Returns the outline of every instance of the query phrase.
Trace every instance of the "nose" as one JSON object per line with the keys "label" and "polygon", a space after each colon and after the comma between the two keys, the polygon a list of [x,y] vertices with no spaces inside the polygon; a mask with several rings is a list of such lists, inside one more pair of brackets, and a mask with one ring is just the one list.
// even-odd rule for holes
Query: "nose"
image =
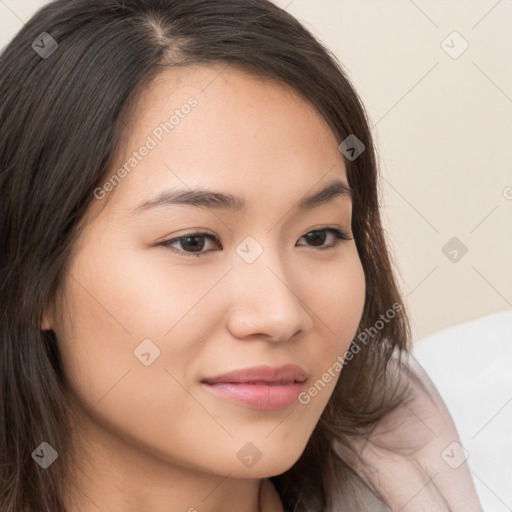
{"label": "nose", "polygon": [[253,338],[263,339],[270,342],[280,342],[303,334],[309,330],[313,324],[310,311],[300,295],[299,283],[293,277],[297,272],[287,272],[283,265],[278,262],[277,258],[263,257],[270,251],[264,251],[262,255],[251,264],[240,262],[235,267],[232,277],[232,288],[230,292],[233,299],[228,320],[228,329],[233,336],[240,339]]}

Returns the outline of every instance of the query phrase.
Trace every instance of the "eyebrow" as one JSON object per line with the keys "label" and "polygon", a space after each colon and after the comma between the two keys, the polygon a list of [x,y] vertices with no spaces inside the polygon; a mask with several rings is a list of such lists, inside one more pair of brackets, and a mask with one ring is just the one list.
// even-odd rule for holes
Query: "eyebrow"
{"label": "eyebrow", "polygon": [[[243,213],[247,211],[247,203],[243,198],[229,194],[210,190],[195,188],[197,189],[179,190],[165,190],[157,196],[147,200],[138,205],[132,212],[132,214],[142,210],[147,210],[155,207],[177,205],[185,205],[209,209],[220,209],[230,211],[234,213]],[[338,180],[333,180],[321,189],[301,198],[295,208],[300,212],[305,211],[329,202],[339,197],[343,197],[352,200],[353,194],[353,190],[345,182]]]}

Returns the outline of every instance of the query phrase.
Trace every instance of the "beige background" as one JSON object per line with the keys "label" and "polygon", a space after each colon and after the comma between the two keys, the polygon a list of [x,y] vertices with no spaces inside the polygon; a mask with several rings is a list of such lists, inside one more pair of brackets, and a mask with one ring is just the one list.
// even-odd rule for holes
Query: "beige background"
{"label": "beige background", "polygon": [[[399,270],[402,289],[411,314],[413,330],[416,340],[444,328],[512,307],[512,169],[511,163],[512,119],[512,32],[510,28],[512,5],[510,1],[382,0],[274,0],[304,24],[335,53],[361,96],[370,116],[380,155],[383,209],[388,234]],[[5,45],[44,1],[32,0],[0,0],[0,46]],[[469,250],[464,256],[456,246],[444,250],[454,262],[441,251],[453,236]],[[465,44],[470,46],[458,56]]]}

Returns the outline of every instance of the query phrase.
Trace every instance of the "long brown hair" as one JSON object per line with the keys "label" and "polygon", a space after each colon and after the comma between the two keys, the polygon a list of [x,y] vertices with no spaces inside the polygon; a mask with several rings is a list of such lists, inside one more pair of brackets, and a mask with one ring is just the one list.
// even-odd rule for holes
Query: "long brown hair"
{"label": "long brown hair", "polygon": [[[331,449],[334,440],[349,446],[348,436],[362,432],[395,406],[398,398],[381,394],[393,353],[405,353],[409,348],[409,326],[393,272],[380,219],[377,159],[365,108],[335,56],[291,15],[267,0],[55,0],[38,11],[5,48],[0,57],[0,383],[0,511],[65,512],[62,496],[74,449],[70,445],[64,380],[54,332],[40,330],[43,314],[59,286],[81,221],[94,198],[94,189],[101,185],[122,142],[123,120],[128,120],[141,91],[159,72],[168,67],[214,63],[235,66],[262,78],[269,78],[290,85],[318,110],[341,143],[352,134],[364,144],[364,151],[356,158],[345,158],[348,182],[353,191],[353,234],[366,277],[366,302],[354,344],[360,348],[343,370],[338,383],[301,457],[287,472],[271,478],[287,511],[338,511],[362,509],[357,488],[358,478],[347,463]],[[45,441],[58,453],[58,462],[43,470],[35,461],[34,452]],[[392,307],[393,320],[376,322]]]}

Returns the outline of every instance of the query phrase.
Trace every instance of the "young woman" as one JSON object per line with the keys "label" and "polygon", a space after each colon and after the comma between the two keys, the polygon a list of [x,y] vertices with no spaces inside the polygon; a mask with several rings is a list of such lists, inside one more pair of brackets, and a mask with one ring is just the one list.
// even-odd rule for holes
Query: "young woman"
{"label": "young woman", "polygon": [[56,0],[34,14],[0,56],[0,212],[1,290],[0,389],[1,511],[55,512],[274,511],[480,510],[466,462],[452,468],[443,458],[443,451],[458,439],[448,411],[426,375],[408,355],[409,332],[405,309],[394,278],[380,220],[376,158],[364,107],[334,56],[285,11],[265,0]]}

